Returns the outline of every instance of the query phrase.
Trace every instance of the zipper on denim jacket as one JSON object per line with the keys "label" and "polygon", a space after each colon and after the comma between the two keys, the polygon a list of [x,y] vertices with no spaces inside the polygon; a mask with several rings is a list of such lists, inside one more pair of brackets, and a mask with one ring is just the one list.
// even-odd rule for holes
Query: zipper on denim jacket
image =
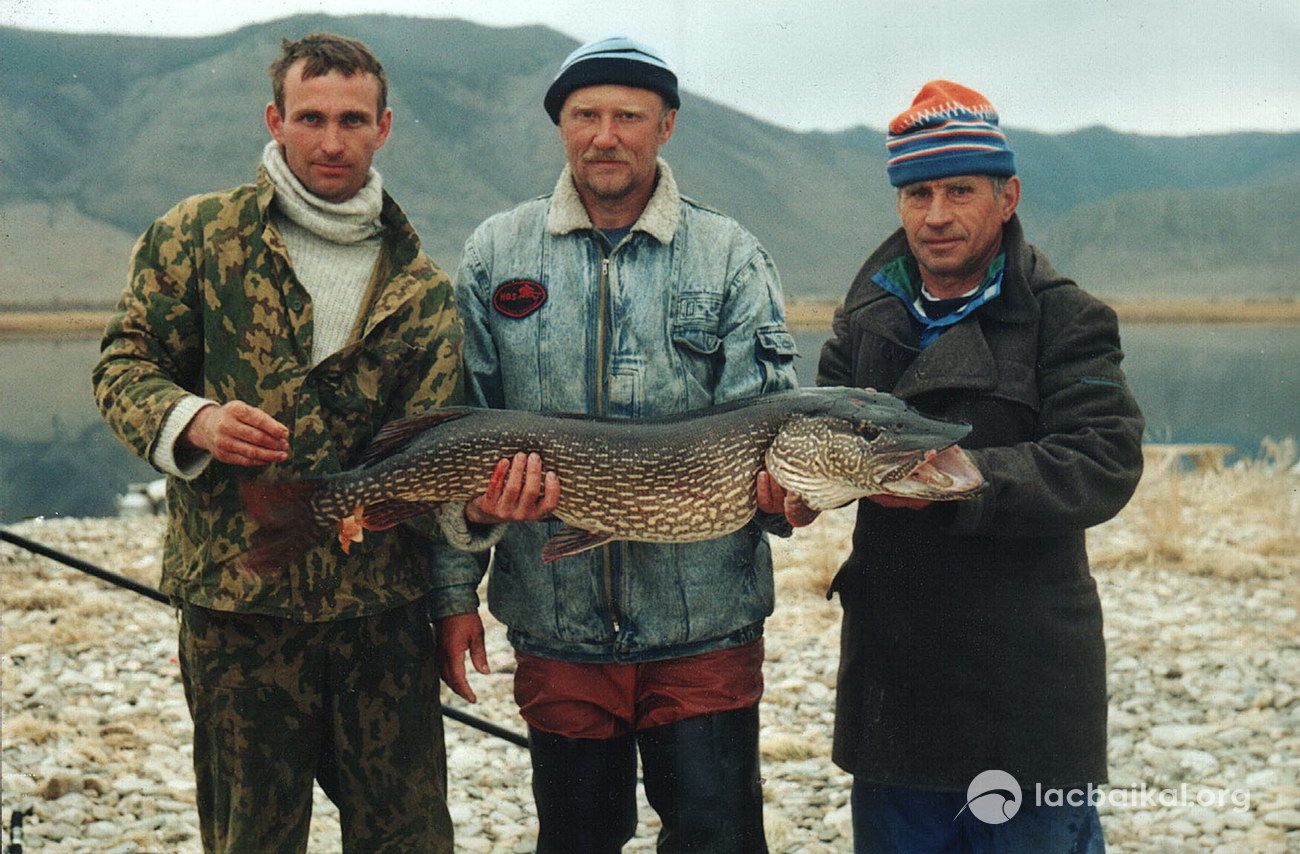
{"label": "zipper on denim jacket", "polygon": [[606,544],[601,547],[601,557],[603,570],[605,591],[608,613],[615,642],[617,642],[617,637],[621,630],[619,615],[615,602],[612,557],[611,550],[612,546]]}
{"label": "zipper on denim jacket", "polygon": [[597,415],[606,416],[605,389],[605,356],[607,331],[609,259],[603,247],[598,245],[601,254],[600,271],[598,286],[597,347],[596,360],[596,405]]}
{"label": "zipper on denim jacket", "polygon": [[[598,299],[595,323],[595,412],[600,416],[608,415],[604,409],[604,342],[608,333],[608,318],[610,314],[610,259],[597,239],[597,247],[601,253],[601,279],[597,288]],[[616,639],[621,629],[619,622],[619,609],[614,602],[614,561],[610,552],[610,546],[601,546],[601,566],[604,585],[604,606],[610,617],[610,624]]]}
{"label": "zipper on denim jacket", "polygon": [[[597,245],[601,255],[598,289],[597,345],[596,362],[596,391],[597,415],[606,416],[605,382],[607,322],[609,315],[609,280],[610,258],[598,239]],[[614,573],[612,557],[609,544],[601,547],[601,554],[603,581],[606,603],[612,630],[616,639],[621,629],[620,621],[614,593]]]}

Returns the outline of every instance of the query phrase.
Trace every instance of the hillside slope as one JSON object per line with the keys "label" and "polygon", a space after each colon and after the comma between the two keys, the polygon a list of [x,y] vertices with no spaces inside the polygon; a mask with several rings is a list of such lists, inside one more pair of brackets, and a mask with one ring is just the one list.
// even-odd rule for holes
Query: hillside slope
{"label": "hillside slope", "polygon": [[[331,29],[364,39],[377,51],[389,70],[395,134],[376,160],[388,186],[410,215],[435,259],[451,268],[473,226],[495,211],[551,189],[563,161],[555,130],[540,107],[541,95],[574,40],[543,27],[489,28],[461,21],[367,15],[354,17],[298,16],[205,38],[166,39],[48,33],[0,28],[0,107],[9,120],[0,141],[0,304],[111,301],[120,289],[129,239],[182,197],[249,181],[267,136],[261,116],[270,92],[265,71],[282,37]],[[1102,292],[1160,291],[1148,271],[1204,289],[1224,280],[1267,293],[1298,291],[1292,272],[1300,256],[1294,239],[1247,263],[1255,273],[1243,278],[1240,247],[1261,245],[1258,191],[1300,175],[1300,134],[1236,134],[1188,138],[1140,137],[1096,127],[1057,136],[1016,130],[1014,115],[1008,130],[1025,186],[1022,216],[1032,240],[1060,247],[1084,266],[1057,265]],[[822,298],[841,294],[864,257],[896,224],[892,191],[884,178],[882,133],[866,126],[838,133],[800,133],[766,123],[686,92],[676,135],[664,151],[687,195],[740,219],[774,255],[791,295]],[[1194,263],[1151,217],[1149,198],[1159,197],[1180,211],[1180,220],[1206,222]],[[39,244],[51,209],[84,218],[86,228],[47,234],[59,252]],[[89,272],[54,273],[50,256],[85,256]],[[1123,264],[1107,264],[1117,238],[1123,238]],[[849,116],[879,126],[889,116]]]}

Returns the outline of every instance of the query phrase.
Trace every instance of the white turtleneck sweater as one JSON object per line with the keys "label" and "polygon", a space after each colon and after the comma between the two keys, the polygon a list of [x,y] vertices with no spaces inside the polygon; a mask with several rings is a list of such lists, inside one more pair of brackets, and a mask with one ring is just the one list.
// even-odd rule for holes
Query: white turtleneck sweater
{"label": "white turtleneck sweater", "polygon": [[[262,162],[275,188],[271,217],[284,239],[295,275],[308,293],[313,309],[311,360],[312,367],[348,343],[359,314],[382,246],[382,177],[372,167],[366,184],[352,198],[340,203],[331,203],[310,193],[288,167],[279,144],[271,140],[263,151]],[[176,404],[165,420],[151,462],[162,471],[187,479],[196,478],[211,461],[210,453],[176,448],[178,438],[200,409],[219,402],[191,394]]]}

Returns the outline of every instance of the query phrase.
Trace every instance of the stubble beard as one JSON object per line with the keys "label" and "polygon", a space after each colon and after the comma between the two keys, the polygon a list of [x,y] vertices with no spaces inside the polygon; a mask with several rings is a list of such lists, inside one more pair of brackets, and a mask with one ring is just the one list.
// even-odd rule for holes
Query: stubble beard
{"label": "stubble beard", "polygon": [[[594,197],[606,202],[617,202],[629,197],[636,184],[636,177],[630,173],[601,175],[590,172],[583,177],[584,189]],[[584,162],[599,161],[616,161],[631,165],[627,159],[613,154],[608,155],[598,152],[594,157],[584,158]]]}

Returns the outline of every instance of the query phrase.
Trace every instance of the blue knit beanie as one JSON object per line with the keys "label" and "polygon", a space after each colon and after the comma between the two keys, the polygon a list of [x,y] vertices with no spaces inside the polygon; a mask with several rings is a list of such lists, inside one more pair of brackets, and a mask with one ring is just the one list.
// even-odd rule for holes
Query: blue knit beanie
{"label": "blue knit beanie", "polygon": [[950,81],[936,80],[924,84],[910,108],[891,121],[886,139],[888,154],[887,171],[891,185],[901,187],[911,183],[961,175],[987,175],[1010,176],[1016,173],[1014,155],[998,125],[998,114],[984,96],[973,90]]}
{"label": "blue knit beanie", "polygon": [[612,84],[652,90],[661,95],[670,109],[677,109],[680,105],[676,77],[656,51],[644,44],[622,36],[613,36],[589,43],[578,48],[567,57],[544,97],[544,107],[554,123],[558,125],[561,109],[568,95],[574,90],[593,85]]}

